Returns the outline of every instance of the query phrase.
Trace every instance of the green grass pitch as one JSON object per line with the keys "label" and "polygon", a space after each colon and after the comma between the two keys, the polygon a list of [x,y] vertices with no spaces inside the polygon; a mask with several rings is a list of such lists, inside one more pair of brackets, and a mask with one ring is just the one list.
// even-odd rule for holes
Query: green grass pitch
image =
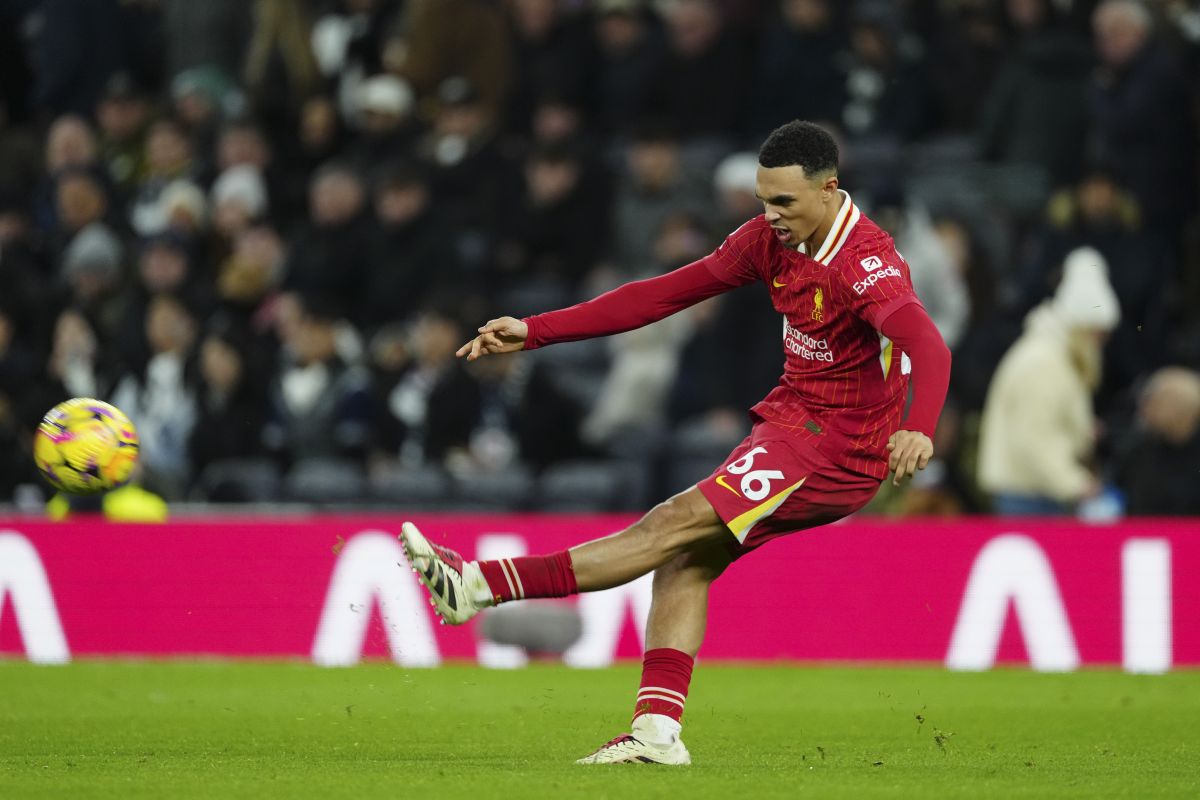
{"label": "green grass pitch", "polygon": [[687,769],[646,766],[575,767],[571,762],[625,729],[638,674],[634,665],[589,672],[544,665],[511,672],[459,666],[419,671],[376,663],[349,669],[322,669],[294,663],[82,662],[58,668],[0,661],[0,797],[191,798],[524,798],[997,797],[1200,797],[1200,672],[1147,677],[1102,670],[1051,676],[1016,669],[960,675],[936,669],[700,666],[695,678],[684,730],[695,764]]}

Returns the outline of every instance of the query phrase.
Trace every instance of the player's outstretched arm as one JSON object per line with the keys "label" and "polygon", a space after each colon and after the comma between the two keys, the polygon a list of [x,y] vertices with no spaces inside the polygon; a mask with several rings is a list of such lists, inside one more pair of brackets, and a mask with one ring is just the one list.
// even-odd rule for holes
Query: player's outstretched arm
{"label": "player's outstretched arm", "polygon": [[523,349],[528,335],[528,327],[526,323],[516,318],[506,316],[491,320],[479,328],[477,336],[456,351],[458,357],[466,356],[468,361],[473,361],[484,355],[515,352]]}

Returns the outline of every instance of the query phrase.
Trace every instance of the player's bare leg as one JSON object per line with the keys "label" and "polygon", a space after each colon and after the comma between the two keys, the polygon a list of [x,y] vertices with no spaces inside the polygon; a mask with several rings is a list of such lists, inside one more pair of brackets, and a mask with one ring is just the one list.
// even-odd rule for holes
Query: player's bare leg
{"label": "player's bare leg", "polygon": [[571,548],[570,553],[579,592],[595,591],[621,585],[669,563],[678,556],[708,542],[729,540],[730,536],[727,528],[701,493],[693,487],[656,506],[635,524],[618,533]]}
{"label": "player's bare leg", "polygon": [[657,569],[654,579],[652,604],[647,626],[642,678],[636,701],[631,733],[615,738],[578,763],[585,764],[628,763],[690,764],[690,755],[680,737],[682,717],[694,659],[701,645],[706,629],[709,588],[733,559],[727,542],[732,540],[726,531],[726,541],[721,540],[684,552]]}
{"label": "player's bare leg", "polygon": [[[709,588],[734,559],[724,541],[719,541],[703,548],[690,551],[676,557],[655,571],[653,587],[653,598],[646,629],[645,650],[670,648],[686,653],[694,658],[698,653],[706,631]],[[733,540],[729,533],[725,530],[725,538]]]}
{"label": "player's bare leg", "polygon": [[402,526],[401,540],[411,564],[430,593],[430,601],[441,618],[451,624],[461,624],[486,607],[507,601],[541,597],[560,597],[579,592],[595,591],[621,585],[652,571],[684,552],[730,537],[726,528],[702,494],[693,487],[656,506],[636,523],[619,532],[558,553],[469,563],[454,551],[431,544],[410,522]]}

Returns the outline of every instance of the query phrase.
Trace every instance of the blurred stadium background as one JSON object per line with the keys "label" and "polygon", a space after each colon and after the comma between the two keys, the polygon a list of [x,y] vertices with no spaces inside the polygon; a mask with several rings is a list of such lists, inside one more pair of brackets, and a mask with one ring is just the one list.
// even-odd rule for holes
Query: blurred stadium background
{"label": "blurred stadium background", "polygon": [[[1013,661],[1056,672],[1094,663],[1153,673],[1200,663],[1200,217],[1200,4],[1183,0],[356,0],[6,0],[0,3],[0,565],[0,653],[52,664],[80,656],[283,656],[336,665],[384,655],[411,667],[464,658],[504,667],[568,648],[567,663],[596,667],[636,653],[648,586],[597,600],[565,618],[544,607],[485,632],[433,631],[388,536],[409,513],[471,554],[515,554],[605,531],[706,475],[748,430],[746,411],[779,377],[778,321],[761,286],[735,291],[640,332],[464,365],[452,353],[488,317],[544,312],[702,257],[760,207],[753,197],[755,149],[771,128],[798,116],[827,124],[843,145],[842,187],[896,238],[923,301],[955,354],[951,390],[930,468],[902,491],[889,488],[841,531],[778,544],[771,563],[796,619],[730,583],[709,645],[717,658],[938,662],[967,670]],[[291,710],[314,704],[288,666],[234,667],[211,687],[206,665],[78,666],[74,692],[48,671],[0,664],[35,704],[0,703],[14,797],[70,787],[122,796],[156,738],[204,721],[209,762],[230,770],[212,791],[233,797],[276,764],[264,746],[291,752],[296,794],[345,768],[310,750]],[[1145,793],[1185,794],[1197,742],[1178,716],[1195,712],[1194,671],[1147,684],[1123,675],[1031,687],[1007,675],[977,686],[1001,712],[976,709],[969,690],[943,706],[979,731],[1021,730],[1021,743],[924,728],[923,698],[953,676],[848,673],[837,691],[810,673],[806,685],[844,699],[905,689],[904,717],[926,749],[894,787],[960,793],[973,763],[976,794],[1038,791],[1037,762],[1065,786],[1092,779],[1126,797],[1142,764]],[[132,416],[143,442],[138,482],[99,499],[53,497],[34,469],[29,444],[40,416],[62,398],[84,395],[110,400]],[[768,777],[799,779],[812,767],[867,772],[825,788],[864,797],[874,768],[906,757],[876,754],[867,731],[896,722],[882,698],[866,717],[806,707],[831,738],[822,746],[801,730],[797,750],[727,754],[693,791],[772,793]],[[392,737],[431,727],[484,672],[405,673],[396,697],[413,690],[425,705],[375,730]],[[756,740],[749,707],[787,733],[798,723],[769,698],[721,703],[752,678],[717,672],[708,702],[739,723],[704,729],[711,743]],[[1015,342],[1041,346],[1038,309],[1065,314],[1072,357],[1063,370],[1022,362],[993,381]],[[1118,323],[1088,320],[1088,292],[1060,281],[1070,255],[1104,265],[1122,312]],[[369,671],[323,693],[313,716],[351,725],[352,707],[389,714]],[[214,779],[179,740],[152,787]],[[244,725],[216,725],[224,710],[249,711],[253,698],[227,696],[241,682],[286,686]],[[606,695],[564,724],[582,731],[624,707]],[[608,728],[560,741],[528,740],[561,761]],[[138,732],[115,755],[75,727]],[[500,703],[474,749],[494,747],[514,712]],[[541,695],[522,725],[564,726]],[[471,765],[476,793],[498,785],[487,761]],[[578,679],[534,670],[527,682],[577,687]],[[561,793],[570,773],[548,772],[536,792]],[[72,780],[70,754],[92,752],[91,768]],[[884,750],[911,756],[913,745],[893,731]],[[460,741],[445,733],[426,742],[425,757]],[[769,769],[738,784],[743,756]],[[504,753],[530,764],[536,753],[505,744]],[[1117,742],[1096,738],[1124,713]],[[796,676],[783,669],[762,685],[784,687]],[[92,691],[107,698],[87,712],[77,707]],[[169,703],[203,696],[195,713]],[[580,796],[614,791],[592,781]]]}
{"label": "blurred stadium background", "polygon": [[[992,373],[1032,309],[1055,292],[1064,256],[1082,245],[1099,250],[1121,302],[1122,320],[1108,338],[1087,436],[1064,443],[1093,481],[1048,485],[1048,510],[1063,512],[1102,495],[1101,514],[1198,514],[1200,382],[1200,260],[1196,225],[1200,12],[1191,2],[1156,2],[1094,20],[1094,2],[1039,0],[912,0],[908,2],[641,0],[346,0],[342,2],[53,0],[5,3],[0,81],[0,437],[0,499],[28,512],[48,499],[29,458],[30,433],[44,410],[68,395],[110,398],[136,420],[144,443],[142,486],[170,502],[281,502],[458,507],[468,480],[472,503],[511,509],[635,510],[702,477],[746,430],[745,410],[778,379],[777,320],[760,287],[747,288],[643,332],[464,367],[450,353],[484,319],[543,311],[699,258],[755,211],[752,154],[767,131],[794,116],[820,120],[838,132],[844,148],[843,186],[896,236],[924,300],[955,354],[952,395],[938,440],[939,461],[906,493],[884,493],[873,510],[888,514],[989,512],[992,497],[978,482],[980,422]],[[1045,441],[1022,452],[1029,473],[1063,471]],[[1034,404],[1024,428],[1054,430],[1061,409]]]}

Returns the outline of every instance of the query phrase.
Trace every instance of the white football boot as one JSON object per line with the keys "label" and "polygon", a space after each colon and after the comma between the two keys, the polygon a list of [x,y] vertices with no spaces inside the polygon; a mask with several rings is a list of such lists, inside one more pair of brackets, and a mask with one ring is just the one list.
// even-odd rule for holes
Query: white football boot
{"label": "white football boot", "polygon": [[446,623],[456,625],[464,623],[490,604],[484,598],[490,598],[490,590],[480,569],[475,562],[466,562],[456,551],[430,543],[411,522],[403,522],[400,538],[410,564],[429,593],[431,604],[440,618]]}
{"label": "white football boot", "polygon": [[576,764],[615,764],[620,763],[678,765],[691,765],[690,753],[678,735],[678,723],[675,730],[666,733],[647,718],[653,715],[642,715],[633,721],[631,733],[616,737],[587,757],[577,760]]}

